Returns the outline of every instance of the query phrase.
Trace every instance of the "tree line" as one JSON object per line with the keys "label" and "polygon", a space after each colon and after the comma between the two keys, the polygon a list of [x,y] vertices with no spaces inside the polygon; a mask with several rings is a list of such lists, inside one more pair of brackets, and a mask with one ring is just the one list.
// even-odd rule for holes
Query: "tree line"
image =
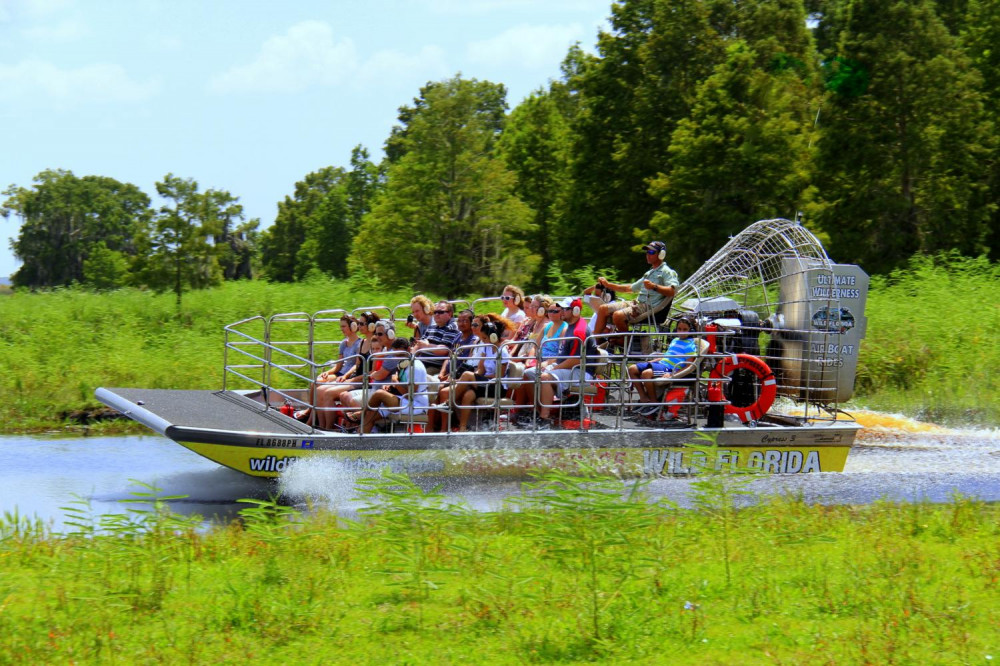
{"label": "tree line", "polygon": [[511,282],[546,289],[552,275],[588,264],[630,275],[638,269],[634,251],[652,237],[665,240],[672,264],[684,278],[746,224],[767,217],[798,217],[824,240],[832,257],[882,274],[903,265],[915,254],[950,250],[998,258],[1000,56],[1000,0],[620,0],[611,4],[610,29],[599,33],[595,55],[572,46],[557,78],[510,110],[503,84],[458,77],[426,84],[411,104],[402,106],[378,164],[358,145],[345,168],[331,166],[306,175],[280,204],[273,226],[258,232],[258,220],[245,220],[236,196],[169,175],[155,187],[168,204],[154,211],[139,188],[107,178],[46,170],[31,188],[9,187],[1,212],[22,217],[21,234],[11,245],[24,264],[13,277],[14,286],[45,287],[77,282],[103,288],[129,284],[176,291],[249,276],[295,282],[317,272],[334,277],[359,275],[442,294],[489,291]]}

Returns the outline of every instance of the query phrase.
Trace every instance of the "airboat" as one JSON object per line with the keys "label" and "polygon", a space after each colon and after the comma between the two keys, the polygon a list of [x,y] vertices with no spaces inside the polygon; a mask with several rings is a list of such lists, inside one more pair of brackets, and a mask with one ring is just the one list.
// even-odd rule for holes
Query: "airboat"
{"label": "airboat", "polygon": [[[587,470],[625,476],[687,475],[707,467],[722,470],[750,469],[779,474],[841,472],[860,426],[840,407],[853,393],[859,346],[865,334],[868,277],[858,266],[832,263],[819,240],[801,224],[783,219],[757,221],[738,234],[678,288],[672,302],[633,324],[624,338],[598,335],[600,358],[582,360],[595,369],[559,397],[554,429],[539,428],[536,405],[519,405],[502,389],[468,407],[449,401],[429,406],[448,420],[460,409],[471,409],[473,426],[468,432],[428,432],[427,413],[409,404],[378,420],[372,433],[347,429],[321,430],[294,417],[294,411],[324,409],[313,403],[309,389],[329,363],[340,339],[339,317],[371,310],[390,320],[404,320],[409,304],[255,316],[225,326],[222,390],[174,390],[135,388],[97,388],[99,401],[209,460],[254,477],[278,477],[291,466],[323,458],[353,474],[377,473],[385,469],[417,476],[484,475],[517,476],[544,469]],[[672,337],[670,322],[685,314],[697,318],[697,351],[686,372],[657,387],[654,414],[637,414],[637,393],[627,371],[629,365],[662,356]],[[475,312],[498,311],[495,299],[454,302]],[[409,393],[436,396],[439,386],[432,377],[426,385],[409,384]],[[512,359],[509,369],[531,360],[524,356]],[[537,397],[543,376],[531,380]],[[519,378],[505,377],[508,386]]]}

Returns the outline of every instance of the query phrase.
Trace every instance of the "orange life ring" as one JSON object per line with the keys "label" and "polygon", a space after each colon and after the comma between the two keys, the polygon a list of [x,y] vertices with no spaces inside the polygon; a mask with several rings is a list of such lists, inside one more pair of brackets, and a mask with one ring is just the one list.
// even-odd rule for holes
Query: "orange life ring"
{"label": "orange life ring", "polygon": [[[776,396],[776,381],[773,373],[769,366],[759,357],[747,354],[736,354],[722,358],[710,374],[710,378],[721,379],[730,375],[737,369],[749,370],[757,377],[760,383],[761,389],[756,402],[748,406],[737,406],[730,403],[725,406],[725,413],[737,415],[742,422],[757,421],[768,411],[773,404]],[[720,382],[713,382],[708,389],[709,399],[716,402],[721,402],[723,398],[722,390]]]}

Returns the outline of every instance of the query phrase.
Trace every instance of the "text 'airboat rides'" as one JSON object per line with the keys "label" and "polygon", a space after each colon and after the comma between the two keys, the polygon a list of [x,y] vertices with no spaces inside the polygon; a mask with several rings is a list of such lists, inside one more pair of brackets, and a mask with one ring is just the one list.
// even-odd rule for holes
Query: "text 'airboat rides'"
{"label": "text 'airboat rides'", "polygon": [[[578,371],[566,376],[547,369],[565,360],[572,328],[540,345],[499,335],[484,315],[501,309],[497,298],[449,302],[448,310],[483,320],[477,336],[432,359],[414,344],[391,344],[397,328],[402,339],[410,304],[257,316],[224,326],[225,358],[221,391],[98,388],[98,399],[150,429],[219,464],[252,476],[277,477],[291,465],[317,458],[332,459],[351,473],[376,474],[385,469],[412,475],[524,475],[533,470],[581,468],[626,476],[689,474],[700,468],[749,469],[782,474],[842,471],[859,427],[839,406],[852,396],[860,341],[865,336],[868,277],[858,266],[833,263],[816,237],[796,222],[779,219],[756,222],[736,236],[658,306],[629,321],[626,331],[590,333],[574,349]],[[599,307],[600,290],[555,298],[555,309],[537,315],[578,321]],[[387,338],[370,353],[337,358],[343,342],[359,326]],[[329,371],[334,360],[354,366],[353,386],[338,388]],[[662,362],[672,364],[670,372],[650,372]],[[682,358],[669,358],[680,347],[686,349]],[[713,440],[713,447],[693,446]]]}

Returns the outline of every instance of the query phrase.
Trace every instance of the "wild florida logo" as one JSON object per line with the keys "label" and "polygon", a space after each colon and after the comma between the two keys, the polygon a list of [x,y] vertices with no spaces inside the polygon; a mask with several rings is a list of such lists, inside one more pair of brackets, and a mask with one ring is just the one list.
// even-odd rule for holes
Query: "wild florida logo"
{"label": "wild florida logo", "polygon": [[295,456],[287,456],[279,457],[272,455],[259,458],[249,458],[249,467],[251,472],[283,472],[290,465],[299,459]]}
{"label": "wild florida logo", "polygon": [[817,330],[842,334],[845,333],[854,327],[856,322],[855,317],[851,311],[847,308],[841,307],[823,307],[816,312],[812,318],[812,325]]}

